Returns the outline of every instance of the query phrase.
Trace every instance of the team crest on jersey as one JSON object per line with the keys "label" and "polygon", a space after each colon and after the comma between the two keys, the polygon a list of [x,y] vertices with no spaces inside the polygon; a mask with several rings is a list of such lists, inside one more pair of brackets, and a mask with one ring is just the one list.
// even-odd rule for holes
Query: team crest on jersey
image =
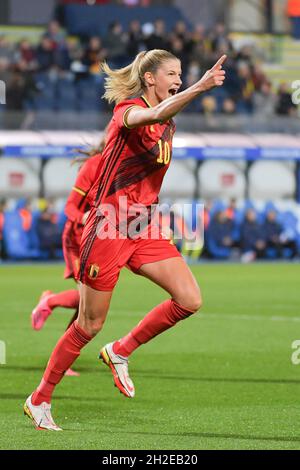
{"label": "team crest on jersey", "polygon": [[98,265],[94,264],[93,264],[89,266],[88,271],[88,277],[91,279],[96,279],[99,273],[100,269]]}

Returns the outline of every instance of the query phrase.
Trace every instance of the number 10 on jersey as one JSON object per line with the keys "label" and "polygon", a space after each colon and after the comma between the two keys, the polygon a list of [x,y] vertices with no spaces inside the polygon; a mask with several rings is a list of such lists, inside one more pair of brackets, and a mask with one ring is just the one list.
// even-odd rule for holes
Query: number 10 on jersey
{"label": "number 10 on jersey", "polygon": [[159,151],[159,157],[157,158],[157,162],[160,163],[165,164],[165,165],[169,164],[171,155],[170,146],[168,142],[166,141],[163,142],[161,139],[158,141]]}

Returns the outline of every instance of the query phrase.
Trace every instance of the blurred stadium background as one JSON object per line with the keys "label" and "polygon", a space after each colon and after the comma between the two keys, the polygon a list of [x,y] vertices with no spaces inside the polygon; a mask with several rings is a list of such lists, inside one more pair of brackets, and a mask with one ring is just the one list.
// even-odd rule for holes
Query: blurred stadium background
{"label": "blurred stadium background", "polygon": [[[228,73],[225,86],[201,97],[176,118],[177,128],[173,163],[163,187],[162,199],[170,203],[200,201],[205,205],[205,220],[206,244],[200,256],[214,259],[239,259],[250,261],[256,258],[298,258],[300,247],[300,147],[298,92],[300,81],[299,1],[271,0],[242,1],[197,0],[125,0],[113,1],[27,0],[25,11],[21,0],[2,0],[0,8],[0,79],[4,93],[0,106],[0,221],[1,259],[54,259],[62,257],[60,237],[65,220],[63,207],[77,172],[76,166],[70,166],[74,148],[98,143],[111,111],[101,97],[103,90],[103,78],[99,73],[99,61],[105,59],[115,68],[130,62],[139,50],[158,47],[169,49],[183,61],[184,87],[194,82],[225,52],[228,56],[226,67]],[[199,253],[194,253],[194,260],[199,258]]]}

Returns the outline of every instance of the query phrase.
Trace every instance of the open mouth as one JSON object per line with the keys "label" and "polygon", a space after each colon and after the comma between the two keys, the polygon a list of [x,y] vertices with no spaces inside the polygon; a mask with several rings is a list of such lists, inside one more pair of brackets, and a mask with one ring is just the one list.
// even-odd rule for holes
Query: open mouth
{"label": "open mouth", "polygon": [[177,92],[178,90],[174,88],[170,88],[168,92],[170,96],[174,96]]}

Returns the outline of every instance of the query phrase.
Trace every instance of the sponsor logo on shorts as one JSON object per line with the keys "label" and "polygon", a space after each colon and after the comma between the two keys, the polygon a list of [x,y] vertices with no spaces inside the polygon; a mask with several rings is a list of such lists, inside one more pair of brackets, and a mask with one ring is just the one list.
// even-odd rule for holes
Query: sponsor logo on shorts
{"label": "sponsor logo on shorts", "polygon": [[95,264],[93,264],[88,267],[88,277],[93,280],[97,278],[100,270],[99,266]]}

